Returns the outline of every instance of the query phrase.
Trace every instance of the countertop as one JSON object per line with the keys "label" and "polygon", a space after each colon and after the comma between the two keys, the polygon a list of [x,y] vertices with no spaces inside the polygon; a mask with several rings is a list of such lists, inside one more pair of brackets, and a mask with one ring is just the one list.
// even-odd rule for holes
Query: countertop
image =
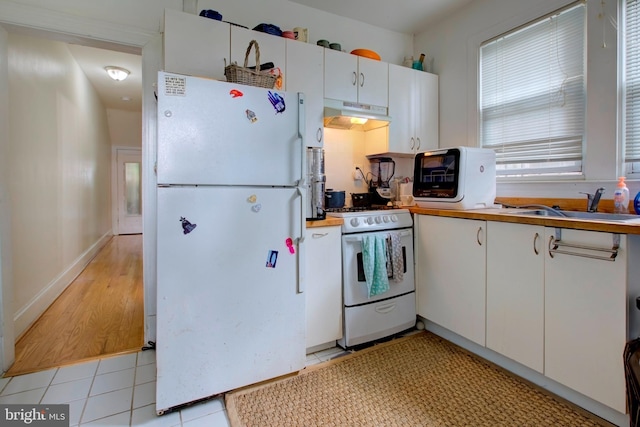
{"label": "countertop", "polygon": [[414,214],[440,216],[480,220],[506,222],[537,225],[570,229],[575,229],[625,234],[640,234],[640,222],[632,223],[622,223],[599,220],[588,220],[571,218],[551,217],[540,216],[542,217],[527,216],[514,214],[518,209],[506,208],[485,209],[471,210],[455,210],[431,209],[416,207],[410,207],[410,212]]}
{"label": "countertop", "polygon": [[327,217],[326,219],[320,220],[306,221],[306,228],[326,227],[331,226],[341,226],[343,223],[343,219],[336,217]]}

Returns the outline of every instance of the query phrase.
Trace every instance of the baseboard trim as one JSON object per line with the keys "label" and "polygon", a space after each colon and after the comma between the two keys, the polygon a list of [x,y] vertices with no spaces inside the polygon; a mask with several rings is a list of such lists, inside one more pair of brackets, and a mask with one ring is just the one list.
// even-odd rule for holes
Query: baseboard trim
{"label": "baseboard trim", "polygon": [[111,230],[102,236],[88,249],[82,254],[69,266],[52,281],[47,285],[25,305],[17,311],[14,317],[14,328],[17,342],[20,338],[29,328],[44,312],[66,288],[70,285],[89,263],[113,236]]}

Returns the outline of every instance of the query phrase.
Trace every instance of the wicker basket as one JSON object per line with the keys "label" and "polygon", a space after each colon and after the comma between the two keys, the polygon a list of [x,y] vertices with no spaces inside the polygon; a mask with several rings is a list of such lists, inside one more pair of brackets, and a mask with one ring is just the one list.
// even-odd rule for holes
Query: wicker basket
{"label": "wicker basket", "polygon": [[[246,51],[243,67],[238,66],[237,63],[232,64],[225,67],[225,76],[228,82],[260,87],[267,88],[274,88],[277,76],[267,72],[262,72],[258,71],[260,67],[260,57],[259,46],[256,40],[252,40],[249,45]],[[248,63],[248,59],[251,49],[255,44],[256,70],[247,69]]]}

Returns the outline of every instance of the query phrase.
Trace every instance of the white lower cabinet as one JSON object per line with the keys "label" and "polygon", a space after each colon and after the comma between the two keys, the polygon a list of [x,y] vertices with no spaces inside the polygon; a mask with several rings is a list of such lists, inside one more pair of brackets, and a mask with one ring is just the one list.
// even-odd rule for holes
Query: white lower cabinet
{"label": "white lower cabinet", "polygon": [[544,384],[546,377],[620,413],[626,413],[626,390],[623,355],[626,342],[638,335],[639,316],[635,307],[635,298],[640,295],[640,264],[630,262],[640,249],[640,237],[601,232],[492,221],[485,221],[423,215],[415,215],[416,288],[417,314],[436,324],[540,373],[540,384]]}
{"label": "white lower cabinet", "polygon": [[542,373],[544,368],[544,238],[545,230],[543,226],[527,225],[492,221],[487,223],[487,259],[486,346],[495,351],[530,368]]}
{"label": "white lower cabinet", "polygon": [[485,317],[486,221],[420,215],[414,217],[416,266],[416,308],[417,314],[480,345],[485,345]]}
{"label": "white lower cabinet", "polygon": [[342,288],[341,247],[341,226],[330,226],[328,227],[316,227],[307,229],[307,236],[305,240],[307,244],[306,253],[306,349],[311,348],[338,340],[342,337]]}
{"label": "white lower cabinet", "polygon": [[[628,256],[626,235],[619,235],[620,242],[617,256],[614,261],[580,256],[586,254],[608,258],[609,254],[562,246],[557,249],[573,254],[551,254],[546,249],[545,268],[545,375],[575,390],[620,412],[625,413],[625,382],[623,354],[627,336],[627,270]],[[577,230],[561,229],[560,241],[568,244],[606,249],[613,247],[614,234]],[[556,228],[546,228],[546,244],[552,239],[556,239]]]}

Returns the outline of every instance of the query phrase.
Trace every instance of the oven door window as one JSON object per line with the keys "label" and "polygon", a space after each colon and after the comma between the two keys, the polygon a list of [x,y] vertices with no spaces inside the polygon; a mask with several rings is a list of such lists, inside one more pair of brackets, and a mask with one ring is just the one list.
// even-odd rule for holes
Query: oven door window
{"label": "oven door window", "polygon": [[[363,256],[361,251],[356,254],[357,260],[357,270],[358,282],[366,282],[363,263]],[[407,273],[407,265],[406,248],[403,244],[402,249],[402,253],[404,270],[403,273]],[[392,278],[393,274],[393,271],[390,260],[387,260],[387,265],[388,278]]]}

